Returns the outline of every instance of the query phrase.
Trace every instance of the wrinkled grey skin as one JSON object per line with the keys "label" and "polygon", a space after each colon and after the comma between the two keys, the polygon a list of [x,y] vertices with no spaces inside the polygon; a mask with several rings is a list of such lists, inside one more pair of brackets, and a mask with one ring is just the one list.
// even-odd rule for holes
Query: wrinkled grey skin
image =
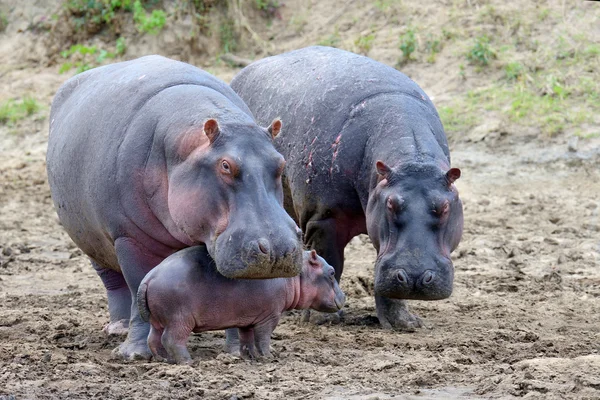
{"label": "wrinkled grey skin", "polygon": [[175,363],[188,363],[192,361],[186,345],[189,335],[193,332],[227,329],[230,333],[234,327],[239,335],[236,349],[228,342],[226,350],[246,358],[269,357],[271,334],[277,325],[283,311],[310,308],[324,312],[336,312],[344,306],[345,297],[335,278],[334,269],[313,251],[304,251],[302,271],[299,276],[288,278],[266,279],[230,279],[223,276],[217,271],[205,246],[196,246],[179,251],[172,255],[147,274],[140,284],[137,296],[137,302],[142,318],[152,323],[147,342],[155,358]]}
{"label": "wrinkled grey skin", "polygon": [[108,327],[109,334],[129,326],[127,339],[119,348],[118,353],[125,358],[150,357],[146,341],[149,325],[141,321],[134,301],[139,283],[147,272],[175,251],[205,242],[219,269],[225,276],[245,278],[265,278],[297,275],[300,271],[302,254],[299,229],[283,208],[281,177],[284,159],[273,147],[272,138],[282,125],[277,121],[268,129],[257,126],[247,107],[225,83],[194,66],[157,56],[149,56],[135,60],[97,68],[71,78],[60,88],[52,104],[47,161],[48,177],[54,203],[62,225],[76,244],[87,254],[106,287],[111,323]]}
{"label": "wrinkled grey skin", "polygon": [[422,89],[402,73],[368,58],[341,50],[318,46],[298,50],[257,61],[244,69],[232,80],[231,86],[247,104],[259,123],[281,116],[286,122],[286,129],[274,143],[287,160],[283,182],[290,190],[285,199],[286,209],[296,220],[304,233],[305,244],[319,253],[335,268],[338,279],[342,275],[345,245],[357,234],[368,233],[378,253],[375,269],[376,311],[383,326],[409,330],[422,325],[421,320],[409,312],[404,299],[433,300],[447,298],[452,292],[454,270],[449,254],[460,242],[463,224],[462,206],[454,182],[460,175],[460,170],[450,167],[450,156],[446,137],[436,109]]}

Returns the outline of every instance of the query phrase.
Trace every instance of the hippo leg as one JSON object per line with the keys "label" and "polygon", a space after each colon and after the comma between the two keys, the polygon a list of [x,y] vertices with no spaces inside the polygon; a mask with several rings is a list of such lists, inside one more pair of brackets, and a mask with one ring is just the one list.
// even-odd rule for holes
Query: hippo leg
{"label": "hippo leg", "polygon": [[224,351],[235,356],[240,356],[240,339],[239,335],[238,328],[230,328],[225,330],[226,336],[226,341]]}
{"label": "hippo leg", "polygon": [[406,331],[413,331],[424,326],[422,320],[417,316],[411,313],[408,309],[406,300],[395,299],[391,299],[379,296],[376,296],[375,299],[378,318],[383,328],[388,329],[394,329]]}
{"label": "hippo leg", "polygon": [[126,282],[122,274],[116,271],[102,267],[92,260],[90,260],[93,267],[101,279],[106,289],[107,293],[110,322],[102,329],[109,335],[126,335],[128,330],[131,305],[131,295]]}
{"label": "hippo leg", "polygon": [[[329,218],[323,220],[309,221],[306,226],[304,238],[306,247],[314,250],[330,264],[334,267],[336,279],[340,281],[344,265],[344,248],[347,243],[340,243],[338,232],[339,225],[334,218]],[[342,312],[341,310],[336,313],[323,313],[312,310],[304,310],[302,320],[317,325],[328,323],[338,324],[341,320]]]}
{"label": "hippo leg", "polygon": [[239,335],[240,341],[240,354],[242,358],[251,359],[257,358],[257,355],[255,347],[254,332],[254,327],[246,327],[244,328],[238,328]]}
{"label": "hippo leg", "polygon": [[192,360],[187,347],[187,341],[193,329],[185,328],[185,324],[177,321],[172,321],[172,325],[166,326],[162,334],[161,342],[168,355],[169,362],[180,364],[191,364]]}
{"label": "hippo leg", "polygon": [[259,357],[271,358],[271,335],[274,330],[278,324],[279,318],[275,318],[258,324],[254,328],[254,340],[256,348],[257,353]]}
{"label": "hippo leg", "polygon": [[161,361],[166,361],[168,358],[168,354],[166,350],[162,344],[162,338],[163,330],[155,327],[151,325],[150,330],[147,342],[150,349],[155,359]]}
{"label": "hippo leg", "polygon": [[[149,270],[160,263],[161,259],[152,255],[152,253],[134,240],[130,238],[126,238],[120,237],[115,242],[115,248],[119,264],[130,291],[130,299],[136,299],[138,289],[141,281]],[[140,316],[136,301],[131,301],[129,329],[127,338],[114,352],[121,357],[125,359],[150,359],[152,355],[147,343],[147,339],[149,332],[150,324],[142,320]]]}

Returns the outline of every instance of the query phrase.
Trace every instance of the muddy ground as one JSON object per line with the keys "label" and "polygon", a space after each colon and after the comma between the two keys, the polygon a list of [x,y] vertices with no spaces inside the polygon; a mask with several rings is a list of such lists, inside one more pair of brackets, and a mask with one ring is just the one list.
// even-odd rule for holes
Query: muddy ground
{"label": "muddy ground", "polygon": [[[432,302],[410,301],[411,309],[423,318],[427,327],[410,333],[383,330],[377,322],[372,294],[374,251],[366,237],[358,237],[348,246],[342,286],[348,297],[344,318],[339,325],[312,326],[302,322],[298,312],[285,315],[273,336],[276,359],[266,362],[249,362],[222,353],[223,332],[196,334],[189,341],[194,366],[175,366],[154,362],[114,360],[111,352],[123,338],[106,336],[101,329],[109,320],[104,289],[87,260],[62,229],[54,211],[46,179],[45,162],[49,103],[54,93],[67,76],[57,74],[57,68],[5,61],[0,72],[0,93],[6,98],[34,92],[46,107],[39,116],[0,129],[0,399],[100,398],[113,399],[209,398],[214,399],[307,399],[426,399],[469,398],[600,399],[600,185],[600,139],[577,140],[564,134],[551,138],[519,131],[502,132],[475,143],[458,138],[452,141],[453,165],[462,169],[463,175],[457,183],[465,209],[465,234],[455,254],[455,291],[450,299]],[[236,70],[215,66],[213,72],[227,80]],[[4,57],[13,45],[0,35]]]}

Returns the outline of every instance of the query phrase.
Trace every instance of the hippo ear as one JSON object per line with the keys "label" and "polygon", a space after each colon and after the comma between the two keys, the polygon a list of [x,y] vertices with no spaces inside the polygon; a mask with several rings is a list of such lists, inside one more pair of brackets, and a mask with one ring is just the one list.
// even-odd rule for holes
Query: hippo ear
{"label": "hippo ear", "polygon": [[280,132],[282,127],[282,123],[280,119],[276,118],[267,129],[268,131],[271,135],[274,140]]}
{"label": "hippo ear", "polygon": [[220,132],[219,128],[218,123],[215,119],[207,119],[209,120],[205,121],[203,129],[204,133],[208,138],[211,144],[215,141]]}
{"label": "hippo ear", "polygon": [[461,173],[460,169],[456,168],[452,168],[446,172],[446,178],[449,184],[453,184],[456,180],[460,178],[461,174]]}
{"label": "hippo ear", "polygon": [[314,250],[310,250],[309,259],[309,264],[314,267],[320,267],[320,264],[318,260],[317,252]]}
{"label": "hippo ear", "polygon": [[391,173],[392,172],[391,168],[387,166],[384,162],[380,160],[376,162],[376,167],[378,175],[383,179],[387,179]]}

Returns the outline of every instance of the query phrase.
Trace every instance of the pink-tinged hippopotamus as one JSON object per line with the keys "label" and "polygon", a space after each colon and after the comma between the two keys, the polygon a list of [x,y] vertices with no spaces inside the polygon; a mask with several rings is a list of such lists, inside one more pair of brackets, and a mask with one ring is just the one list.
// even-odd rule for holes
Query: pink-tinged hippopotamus
{"label": "pink-tinged hippopotamus", "polygon": [[463,227],[463,209],[454,183],[460,176],[460,170],[451,166],[447,141],[441,121],[433,104],[421,88],[405,75],[392,68],[368,58],[338,49],[317,46],[302,49],[256,61],[245,68],[232,80],[231,86],[247,104],[259,123],[278,116],[286,120],[286,130],[275,140],[275,147],[287,158],[283,186],[289,186],[290,193],[286,194],[286,208],[302,228],[306,245],[315,250],[333,266],[339,280],[343,270],[345,245],[356,235],[367,232],[377,251],[374,285],[378,318],[383,326],[409,330],[421,326],[421,321],[407,310],[405,299],[434,300],[448,298],[452,294],[454,270],[450,255],[461,239]]}
{"label": "pink-tinged hippopotamus", "polygon": [[132,301],[145,274],[171,254],[184,248],[204,243],[222,275],[232,278],[267,278],[296,276],[300,271],[302,255],[301,231],[283,208],[282,174],[285,160],[273,145],[273,139],[281,129],[281,120],[274,120],[268,128],[259,127],[244,103],[224,82],[193,66],[158,56],[147,56],[136,60],[108,65],[74,76],[61,87],[52,103],[47,160],[47,169],[52,196],[60,221],[72,239],[90,259],[107,290],[110,317],[109,332],[125,322],[129,336],[117,351],[124,357],[151,357],[146,341],[149,325],[140,319],[137,306]]}
{"label": "pink-tinged hippopotamus", "polygon": [[271,334],[277,325],[283,311],[295,309],[312,309],[325,312],[336,312],[344,306],[345,296],[338,285],[333,268],[313,250],[304,252],[301,274],[297,277],[260,280],[234,279],[226,278],[218,272],[205,246],[195,246],[180,251],[168,257],[146,275],[139,286],[137,301],[141,317],[151,323],[148,344],[155,358],[177,363],[190,363],[191,358],[186,345],[189,335],[193,332],[201,332],[236,327],[239,332],[239,347],[230,351],[249,358],[270,356],[270,346]]}

